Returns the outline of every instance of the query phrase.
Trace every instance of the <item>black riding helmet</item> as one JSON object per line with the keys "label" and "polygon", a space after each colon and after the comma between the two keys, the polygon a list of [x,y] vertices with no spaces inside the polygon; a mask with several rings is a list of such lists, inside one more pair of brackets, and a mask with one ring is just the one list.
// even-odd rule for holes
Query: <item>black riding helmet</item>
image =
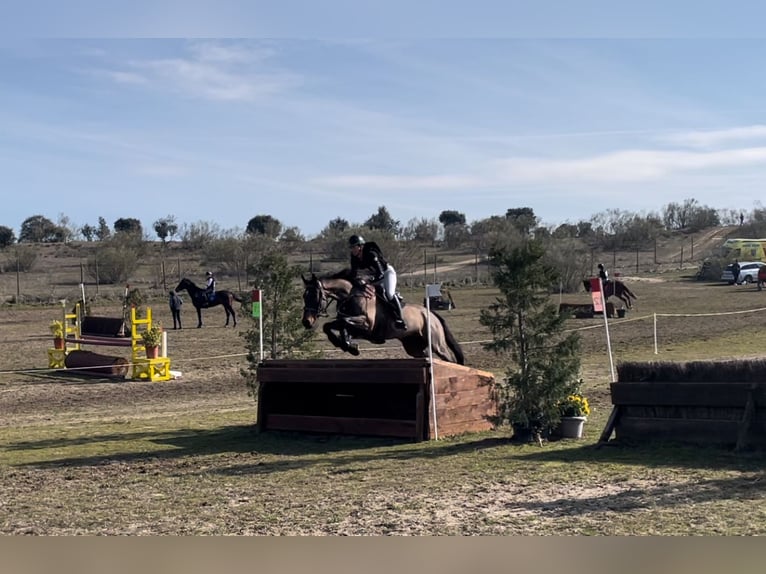
{"label": "black riding helmet", "polygon": [[351,247],[359,245],[363,245],[365,242],[364,238],[361,236],[356,235],[352,235],[349,239],[348,243],[349,243],[350,248]]}

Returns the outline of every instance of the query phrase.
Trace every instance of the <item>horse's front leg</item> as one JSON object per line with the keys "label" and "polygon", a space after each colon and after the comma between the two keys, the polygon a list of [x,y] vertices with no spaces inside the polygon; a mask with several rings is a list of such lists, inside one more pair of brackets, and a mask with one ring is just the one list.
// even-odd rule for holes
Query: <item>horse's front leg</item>
{"label": "horse's front leg", "polygon": [[354,355],[358,355],[359,353],[358,345],[352,341],[347,329],[342,325],[344,324],[334,321],[323,324],[323,330],[329,340],[334,346],[339,348]]}
{"label": "horse's front leg", "polygon": [[201,328],[203,325],[202,320],[201,309],[202,308],[198,307],[196,309],[198,317],[198,326],[196,327]]}

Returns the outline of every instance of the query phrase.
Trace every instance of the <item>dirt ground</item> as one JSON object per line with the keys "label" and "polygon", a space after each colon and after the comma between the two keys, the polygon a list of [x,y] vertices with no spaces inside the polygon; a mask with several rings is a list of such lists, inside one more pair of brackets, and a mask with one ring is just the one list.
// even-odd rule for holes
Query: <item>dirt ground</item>
{"label": "dirt ground", "polygon": [[[587,449],[509,450],[506,435],[494,432],[439,447],[385,440],[361,441],[350,437],[254,438],[256,408],[239,371],[247,366],[241,332],[248,324],[223,328],[224,314],[221,308],[204,310],[205,327],[197,330],[191,309],[184,312],[185,329],[168,332],[171,368],[182,375],[169,382],[144,382],[65,377],[46,369],[51,339],[47,325],[61,313],[53,307],[4,308],[0,310],[0,328],[4,345],[0,366],[0,436],[7,437],[2,456],[10,461],[18,450],[33,458],[36,448],[57,462],[27,462],[0,465],[0,534],[343,534],[678,534],[689,533],[766,534],[766,522],[761,463],[726,461],[705,470],[667,454],[668,463],[626,458],[632,472],[624,474],[625,453],[603,455],[595,472]],[[652,313],[711,312],[693,322],[665,316],[660,324],[662,358],[674,358],[678,347],[686,357],[710,356],[710,348],[694,344],[715,337],[718,356],[755,355],[761,343],[727,349],[721,341],[739,332],[745,315],[749,330],[764,331],[766,322],[761,314],[719,315],[715,313],[766,307],[766,296],[747,288],[672,282],[682,296],[668,299],[664,277],[631,278],[640,296],[638,308],[610,326],[616,358],[652,358]],[[583,442],[594,444],[609,412],[608,369],[603,354],[603,324],[595,320],[571,321],[582,332],[588,393],[596,410]],[[479,348],[486,335],[476,328],[476,310],[485,300],[466,305],[466,299],[448,316],[457,338],[464,343],[471,366],[502,373],[499,362]],[[367,358],[403,357],[397,343],[369,351]],[[166,326],[173,323],[165,304],[154,304],[154,316]],[[92,314],[114,316],[109,303]],[[553,471],[567,474],[569,482],[550,479]],[[123,349],[98,348],[99,353],[127,354]],[[725,503],[727,510],[722,516],[709,513]],[[26,443],[25,430],[38,438]]]}

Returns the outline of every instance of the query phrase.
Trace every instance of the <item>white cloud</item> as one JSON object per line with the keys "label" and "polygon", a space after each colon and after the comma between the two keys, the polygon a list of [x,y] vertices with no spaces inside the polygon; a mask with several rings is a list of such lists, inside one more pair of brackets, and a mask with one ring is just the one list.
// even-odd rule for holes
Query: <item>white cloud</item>
{"label": "white cloud", "polygon": [[476,190],[480,188],[531,184],[540,185],[552,184],[561,187],[569,183],[576,185],[584,183],[637,183],[662,179],[686,172],[761,165],[766,166],[766,146],[709,152],[629,150],[571,160],[532,158],[514,158],[496,161],[487,166],[480,166],[476,171],[485,174],[480,176],[453,174],[435,174],[424,176],[406,176],[371,174],[347,174],[316,178],[311,182],[315,185],[343,188],[370,189],[399,189],[440,190],[455,189]]}
{"label": "white cloud", "polygon": [[720,130],[698,131],[671,134],[660,139],[673,144],[690,146],[695,147],[710,147],[734,141],[739,141],[766,138],[766,125],[754,125]]}
{"label": "white cloud", "polygon": [[669,176],[677,172],[762,164],[766,164],[766,147],[760,147],[710,152],[628,150],[581,159],[569,160],[515,159],[498,162],[502,169],[499,173],[500,177],[508,182],[521,183],[528,182],[581,181],[625,183],[651,180]]}
{"label": "white cloud", "polygon": [[254,101],[260,98],[280,93],[298,84],[298,75],[279,70],[267,70],[259,65],[272,55],[272,51],[246,45],[222,44],[211,42],[191,43],[188,48],[189,55],[185,57],[133,60],[125,64],[129,69],[124,68],[99,72],[118,83],[144,84],[162,91],[177,93],[190,97],[220,101]]}
{"label": "white cloud", "polygon": [[428,190],[459,189],[470,188],[483,183],[481,179],[468,176],[446,175],[420,176],[395,176],[373,175],[341,175],[322,178],[318,178],[312,181],[313,184],[318,185],[345,188],[368,189],[413,189]]}

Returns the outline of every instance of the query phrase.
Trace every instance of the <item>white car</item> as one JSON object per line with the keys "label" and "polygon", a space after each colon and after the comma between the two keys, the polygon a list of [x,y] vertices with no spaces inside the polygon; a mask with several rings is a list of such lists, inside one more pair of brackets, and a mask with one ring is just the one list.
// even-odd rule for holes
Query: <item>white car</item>
{"label": "white car", "polygon": [[729,264],[723,272],[721,276],[721,280],[731,284],[755,283],[757,281],[758,271],[762,266],[766,266],[766,263],[758,261],[756,262],[749,261],[740,263],[740,271],[738,277],[734,278],[732,268],[733,264]]}

